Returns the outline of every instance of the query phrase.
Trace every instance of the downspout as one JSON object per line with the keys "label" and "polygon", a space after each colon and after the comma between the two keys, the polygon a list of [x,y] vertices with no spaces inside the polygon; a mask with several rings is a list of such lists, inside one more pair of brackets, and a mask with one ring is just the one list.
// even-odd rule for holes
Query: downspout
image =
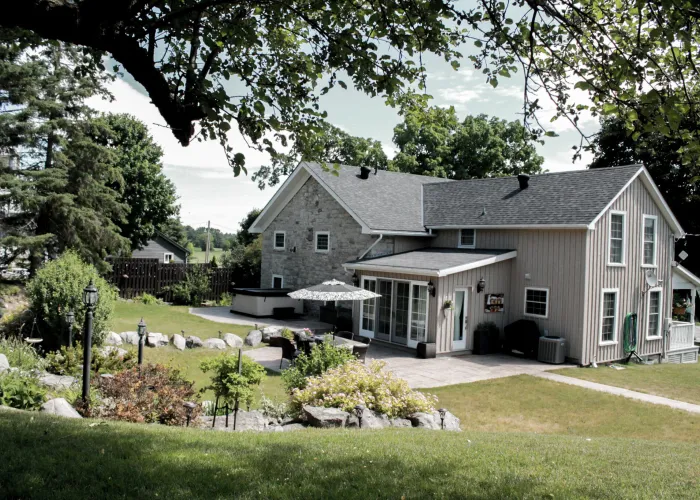
{"label": "downspout", "polygon": [[358,257],[358,261],[364,258],[383,238],[383,234],[379,234],[379,236],[362,254]]}

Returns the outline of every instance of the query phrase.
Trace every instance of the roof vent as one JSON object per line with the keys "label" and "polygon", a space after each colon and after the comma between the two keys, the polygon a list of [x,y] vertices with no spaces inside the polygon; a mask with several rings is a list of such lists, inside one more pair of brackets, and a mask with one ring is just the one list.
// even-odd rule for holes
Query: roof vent
{"label": "roof vent", "polygon": [[365,179],[365,180],[369,178],[369,175],[371,171],[371,169],[367,167],[363,166],[361,168],[360,177],[361,179]]}
{"label": "roof vent", "polygon": [[529,185],[528,183],[530,178],[530,176],[526,174],[520,174],[517,176],[519,183],[521,191],[522,190],[527,189]]}

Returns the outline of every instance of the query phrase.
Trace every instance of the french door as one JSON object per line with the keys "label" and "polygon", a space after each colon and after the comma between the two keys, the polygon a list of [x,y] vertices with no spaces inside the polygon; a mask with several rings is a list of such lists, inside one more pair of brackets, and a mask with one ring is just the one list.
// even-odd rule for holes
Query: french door
{"label": "french door", "polygon": [[408,335],[410,304],[410,283],[397,281],[394,282],[395,288],[395,300],[393,306],[393,313],[394,321],[391,341],[395,343],[406,345],[408,342]]}
{"label": "french door", "polygon": [[377,318],[375,334],[378,339],[389,341],[391,340],[392,312],[392,296],[393,282],[389,280],[383,280],[379,279],[377,282],[377,292],[382,296],[377,299]]}
{"label": "french door", "polygon": [[469,293],[468,289],[456,289],[454,297],[453,322],[454,322],[452,345],[452,350],[463,350],[467,349],[468,325],[468,301]]}

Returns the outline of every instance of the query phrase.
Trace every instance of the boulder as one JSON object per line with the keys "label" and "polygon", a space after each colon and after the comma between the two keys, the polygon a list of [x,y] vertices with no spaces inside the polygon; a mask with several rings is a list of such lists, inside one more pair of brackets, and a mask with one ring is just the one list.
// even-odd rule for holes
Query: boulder
{"label": "boulder", "polygon": [[45,402],[41,407],[40,411],[51,414],[68,418],[83,418],[64,398],[57,398]]}
{"label": "boulder", "polygon": [[39,382],[43,385],[52,389],[58,390],[67,389],[72,386],[76,379],[74,377],[51,374],[45,372],[39,375]]}
{"label": "boulder", "polygon": [[275,425],[268,425],[265,429],[265,431],[270,432],[280,432],[284,431],[284,430],[281,425],[273,424]]}
{"label": "boulder", "polygon": [[195,336],[188,336],[186,339],[186,347],[189,348],[195,348],[204,346],[202,341],[199,337]]}
{"label": "boulder", "polygon": [[267,343],[269,342],[270,337],[277,336],[281,332],[281,328],[277,327],[266,327],[261,330],[262,337],[261,338],[262,342]]}
{"label": "boulder", "polygon": [[289,431],[302,430],[306,428],[304,424],[296,422],[291,422],[293,423],[283,424],[281,427],[284,432]]}
{"label": "boulder", "polygon": [[10,369],[10,365],[8,360],[5,354],[0,353],[0,373],[11,370]]}
{"label": "boulder", "polygon": [[262,332],[259,330],[253,330],[248,333],[248,334],[245,339],[245,344],[249,346],[255,346],[261,343],[262,339]]}
{"label": "boulder", "polygon": [[119,335],[123,342],[134,345],[138,345],[139,341],[139,337],[137,332],[133,331],[130,331],[126,332],[121,332]]}
{"label": "boulder", "polygon": [[347,421],[350,416],[350,414],[342,410],[335,408],[314,407],[305,405],[302,409],[303,414],[306,420],[311,426],[320,428],[345,427]]}
{"label": "boulder", "polygon": [[440,429],[439,417],[437,422],[432,414],[419,412],[413,414],[408,417],[414,427],[436,430]]}
{"label": "boulder", "polygon": [[171,341],[174,347],[180,350],[185,350],[186,346],[186,341],[184,337],[182,335],[178,334],[173,334],[171,338]]}
{"label": "boulder", "polygon": [[104,341],[105,345],[110,345],[117,346],[122,345],[123,341],[123,340],[120,335],[115,332],[109,332],[106,337]]}
{"label": "boulder", "polygon": [[124,356],[128,354],[128,351],[122,348],[120,348],[114,345],[108,345],[99,349],[99,350],[104,356],[111,354],[112,352],[116,352],[119,358],[123,358]]}
{"label": "boulder", "polygon": [[156,348],[168,345],[168,336],[161,333],[153,332],[148,332],[146,339],[146,345],[150,347]]}
{"label": "boulder", "polygon": [[[261,412],[257,411],[247,411],[239,410],[236,419],[236,431],[264,431],[267,427],[267,420]],[[223,415],[217,416],[214,429],[221,431],[233,432],[233,428],[234,412],[231,410],[228,421],[229,425],[226,428],[226,417]],[[213,416],[199,417],[198,423],[199,427],[205,429],[212,429]]]}
{"label": "boulder", "polygon": [[412,427],[412,423],[410,420],[401,418],[390,419],[390,426],[393,427],[408,428]]}
{"label": "boulder", "polygon": [[[444,423],[445,424],[441,423],[441,419],[438,411],[433,413],[434,422],[435,421],[439,428],[450,431],[461,431],[460,424],[460,419],[450,412],[449,411],[445,413]],[[444,425],[444,428],[441,426]]]}
{"label": "boulder", "polygon": [[[386,415],[374,412],[366,408],[363,413],[362,422],[362,429],[380,429],[390,427],[390,421]],[[359,427],[359,423],[356,415],[351,414],[347,420],[346,427]]]}
{"label": "boulder", "polygon": [[203,343],[203,347],[210,349],[226,350],[227,344],[222,339],[214,338],[208,338]]}
{"label": "boulder", "polygon": [[231,347],[234,348],[242,347],[243,345],[243,339],[242,339],[237,335],[231,333],[227,333],[223,335],[223,339],[226,344]]}

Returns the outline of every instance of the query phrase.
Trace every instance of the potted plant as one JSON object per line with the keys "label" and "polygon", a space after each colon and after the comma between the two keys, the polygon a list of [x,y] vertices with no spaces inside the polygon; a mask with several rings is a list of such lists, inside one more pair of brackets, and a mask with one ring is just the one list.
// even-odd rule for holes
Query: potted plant
{"label": "potted plant", "polygon": [[678,316],[682,316],[686,314],[687,307],[690,307],[691,303],[689,299],[681,294],[675,293],[673,299],[673,314]]}
{"label": "potted plant", "polygon": [[448,310],[452,310],[454,306],[453,301],[449,299],[448,299],[444,301],[443,305],[443,309],[446,313]]}

